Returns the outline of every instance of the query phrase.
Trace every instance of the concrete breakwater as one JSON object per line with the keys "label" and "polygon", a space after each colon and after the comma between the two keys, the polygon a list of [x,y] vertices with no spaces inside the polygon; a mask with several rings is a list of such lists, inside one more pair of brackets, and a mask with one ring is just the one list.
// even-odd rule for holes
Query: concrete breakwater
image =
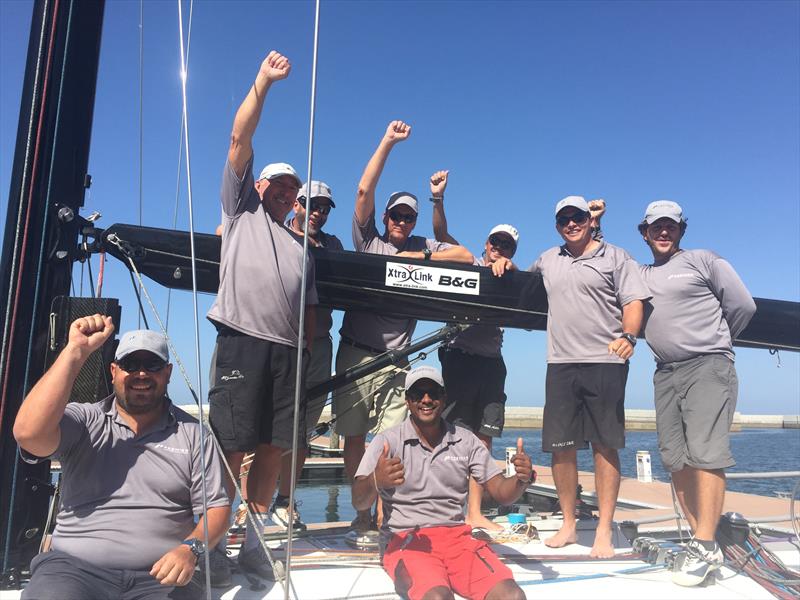
{"label": "concrete breakwater", "polygon": [[[736,412],[733,419],[732,431],[738,431],[742,429],[800,429],[800,415],[747,415]],[[507,406],[505,414],[505,428],[542,429],[543,407],[519,407]],[[626,430],[633,431],[656,431],[655,410],[637,409],[627,409],[625,413],[626,417]],[[321,417],[321,421],[326,422],[331,419],[330,406],[326,406]],[[184,410],[196,416],[197,411],[195,406],[181,406]]]}
{"label": "concrete breakwater", "polygon": [[[755,429],[767,428],[788,429],[800,429],[800,415],[747,415],[735,412],[731,431],[737,431],[748,428]],[[543,407],[507,407],[505,417],[505,428],[527,428],[538,429],[542,427]],[[626,409],[625,413],[626,421],[626,430],[634,431],[639,430],[647,431],[656,430],[655,411],[643,409]]]}

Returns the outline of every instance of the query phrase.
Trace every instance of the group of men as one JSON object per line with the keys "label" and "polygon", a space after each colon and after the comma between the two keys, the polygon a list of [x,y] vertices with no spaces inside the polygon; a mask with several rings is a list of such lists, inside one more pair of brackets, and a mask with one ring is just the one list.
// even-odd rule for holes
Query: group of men
{"label": "group of men", "polygon": [[[731,343],[756,310],[753,300],[729,264],[710,251],[680,248],[687,221],[676,202],[651,202],[638,229],[653,252],[654,264],[639,266],[626,251],[605,241],[599,228],[605,204],[569,195],[555,205],[555,228],[564,242],[542,253],[529,270],[542,276],[549,300],[543,450],[551,454],[553,475],[563,515],[563,527],[544,543],[556,548],[576,542],[577,450],[592,445],[599,515],[591,556],[613,557],[612,522],[620,478],[618,450],[624,446],[624,400],[629,361],[641,330],[656,357],[655,392],[659,447],[694,535],[684,569],[673,576],[680,585],[696,585],[722,562],[714,537],[725,489],[724,469],[733,465],[727,437],[738,390]],[[110,319],[97,315],[74,322],[66,350],[26,398],[14,430],[26,461],[58,456],[63,465],[65,482],[52,551],[35,558],[26,597],[87,597],[113,582],[119,592],[148,583],[153,591],[141,597],[167,597],[172,587],[186,584],[203,552],[203,527],[212,546],[227,529],[235,483],[222,475],[221,459],[210,442],[206,448],[207,513],[199,502],[199,425],[170,403],[165,391],[171,370],[163,337],[143,330],[124,335],[111,366],[115,394],[98,405],[67,405],[71,384],[84,360],[114,333]],[[238,473],[245,453],[255,453],[243,494],[253,512],[238,559],[241,568],[268,577],[271,573],[257,530],[269,521],[303,528],[296,506],[289,505],[296,366],[302,352],[304,390],[329,377],[332,363],[331,310],[317,308],[313,258],[303,264],[303,243],[341,251],[341,240],[321,230],[335,204],[330,187],[316,180],[304,185],[290,164],[270,163],[254,179],[252,142],[270,86],[290,75],[290,60],[274,51],[267,56],[235,117],[222,185],[220,290],[208,316],[217,329],[208,420],[233,473]],[[519,439],[513,477],[504,478],[490,456],[491,443],[503,433],[506,370],[501,351],[503,331],[494,326],[471,326],[440,350],[441,372],[431,367],[385,369],[332,396],[337,432],[344,437],[345,470],[353,484],[354,528],[361,533],[376,528],[375,502],[382,504],[383,564],[401,596],[412,598],[524,598],[507,568],[471,532],[474,527],[497,527],[480,514],[481,499],[485,491],[504,504],[518,499],[534,474]],[[388,125],[358,184],[352,228],[356,252],[479,265],[499,277],[518,268],[513,261],[520,237],[517,227],[501,223],[490,230],[479,257],[469,252],[449,233],[444,208],[448,171],[437,171],[430,180],[435,240],[412,235],[420,212],[418,198],[407,191],[391,193],[382,212],[383,233],[376,225],[375,193],[391,149],[410,136],[411,127],[400,120]],[[338,373],[410,343],[416,321],[360,311],[345,312],[335,365]],[[301,395],[299,469],[305,458],[305,432],[317,423],[325,400]],[[231,580],[223,544],[209,552],[216,585]],[[160,460],[181,477],[167,483]],[[78,569],[94,571],[88,581],[70,574]],[[111,548],[119,539],[114,531],[124,534],[124,552]],[[96,539],[97,545],[78,545],[78,538]],[[298,348],[302,312],[304,347]],[[153,535],[140,536],[143,521]],[[124,522],[138,530],[126,535]],[[364,450],[368,432],[376,435]]]}

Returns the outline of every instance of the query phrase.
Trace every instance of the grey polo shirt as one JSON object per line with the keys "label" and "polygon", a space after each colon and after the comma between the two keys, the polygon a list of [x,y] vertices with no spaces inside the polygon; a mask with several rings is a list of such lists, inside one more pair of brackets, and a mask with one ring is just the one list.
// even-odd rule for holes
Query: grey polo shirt
{"label": "grey polo shirt", "polygon": [[[500,357],[503,338],[503,331],[500,327],[485,325],[473,325],[457,335],[447,346],[457,349],[469,354],[473,355],[489,357]],[[485,261],[474,257],[473,265],[483,267],[490,268],[490,265],[486,264]]]}
{"label": "grey polo shirt", "polygon": [[622,307],[634,300],[648,300],[651,295],[641,277],[638,265],[625,250],[602,241],[594,250],[579,257],[573,257],[565,245],[546,250],[528,270],[542,275],[548,296],[548,363],[625,363],[624,359],[608,352],[608,344],[622,334]]}
{"label": "grey polo shirt", "polygon": [[[59,459],[62,465],[61,494],[56,526],[52,539],[52,548],[105,568],[140,570],[149,570],[158,559],[189,536],[195,525],[193,516],[202,514],[202,485],[198,421],[169,402],[161,419],[148,431],[137,437],[118,413],[113,395],[102,401],[90,404],[69,403],[60,422],[61,436],[59,447],[50,458]],[[223,487],[223,465],[209,433],[206,439],[206,478],[208,507],[218,507],[230,505]],[[44,460],[23,452],[23,458],[30,463]]]}
{"label": "grey polo shirt", "polygon": [[658,363],[682,361],[706,354],[722,354],[733,360],[732,340],[742,332],[756,311],[756,306],[749,292],[730,264],[713,252],[706,250],[688,250],[676,253],[665,263],[657,265],[641,265],[641,273],[653,296],[651,304],[647,309],[645,325],[645,337]]}
{"label": "grey polo shirt", "polygon": [[[252,157],[245,168],[244,178],[240,180],[227,161],[224,168],[221,195],[224,229],[221,248],[220,281],[217,297],[207,315],[209,319],[251,336],[293,347],[297,345],[301,307],[302,244],[283,224],[276,221],[265,211],[258,193],[253,186]],[[306,305],[318,304],[315,283],[313,258],[308,256],[307,267]]]}
{"label": "grey polo shirt", "polygon": [[481,485],[502,472],[492,458],[487,449],[473,433],[464,428],[453,425],[443,420],[446,431],[441,442],[434,448],[428,448],[420,439],[411,421],[409,417],[401,423],[375,436],[369,445],[355,475],[371,477],[387,441],[389,445],[389,457],[400,457],[405,471],[405,482],[399,487],[380,490],[384,514],[382,530],[385,534],[419,527],[451,526],[463,524],[469,477],[474,477]]}
{"label": "grey polo shirt", "polygon": [[[316,317],[314,339],[327,338],[333,323],[332,315],[333,309],[325,307],[319,306],[316,309]],[[344,251],[342,242],[334,235],[320,231],[316,240],[322,248],[335,251]],[[285,225],[294,233],[291,227],[292,218],[287,219]],[[302,245],[302,236],[299,240]]]}
{"label": "grey polo shirt", "polygon": [[[361,311],[346,311],[339,334],[356,342],[377,350],[396,349],[408,344],[412,338],[416,323],[416,319],[406,319],[384,316]],[[400,252],[409,251],[418,252],[428,247],[433,253],[452,247],[452,245],[418,236],[409,236],[402,248],[397,248],[389,242],[385,234],[381,235],[377,232],[374,212],[363,226],[359,225],[355,213],[353,219],[353,239],[354,247],[357,252],[371,253],[383,255],[394,255]]]}

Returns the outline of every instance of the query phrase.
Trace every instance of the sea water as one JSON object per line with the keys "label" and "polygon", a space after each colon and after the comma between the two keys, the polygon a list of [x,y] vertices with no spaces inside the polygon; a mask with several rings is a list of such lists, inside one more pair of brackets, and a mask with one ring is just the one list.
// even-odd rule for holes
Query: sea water
{"label": "sea water", "polygon": [[[737,465],[728,472],[800,471],[800,429],[747,429],[731,434],[731,447]],[[325,485],[301,483],[295,495],[300,502],[299,510],[304,523],[348,521],[354,518],[355,512],[351,505],[350,486],[342,483]],[[622,477],[636,478],[636,451],[647,450],[651,453],[653,480],[668,481],[668,476],[660,461],[656,433],[651,431],[632,431],[626,433],[626,448],[619,451]],[[501,438],[493,441],[493,457],[503,461],[506,446],[516,446],[517,437],[522,437],[525,451],[531,456],[534,464],[549,465],[549,457],[541,451],[541,430],[521,429],[507,429]],[[797,482],[796,478],[786,479],[728,480],[727,490],[774,497],[785,494],[791,494]],[[593,471],[591,450],[578,451],[578,468],[583,471]]]}

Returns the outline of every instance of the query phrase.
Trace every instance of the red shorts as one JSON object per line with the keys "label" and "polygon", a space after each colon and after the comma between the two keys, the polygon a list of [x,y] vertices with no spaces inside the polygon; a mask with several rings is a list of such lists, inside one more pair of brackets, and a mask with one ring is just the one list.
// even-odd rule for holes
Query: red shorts
{"label": "red shorts", "polygon": [[512,572],[485,543],[472,537],[470,525],[421,528],[392,535],[383,558],[383,567],[392,579],[399,594],[413,600],[417,600],[434,587],[443,586],[470,600],[483,600],[490,590],[501,581],[514,579]]}

